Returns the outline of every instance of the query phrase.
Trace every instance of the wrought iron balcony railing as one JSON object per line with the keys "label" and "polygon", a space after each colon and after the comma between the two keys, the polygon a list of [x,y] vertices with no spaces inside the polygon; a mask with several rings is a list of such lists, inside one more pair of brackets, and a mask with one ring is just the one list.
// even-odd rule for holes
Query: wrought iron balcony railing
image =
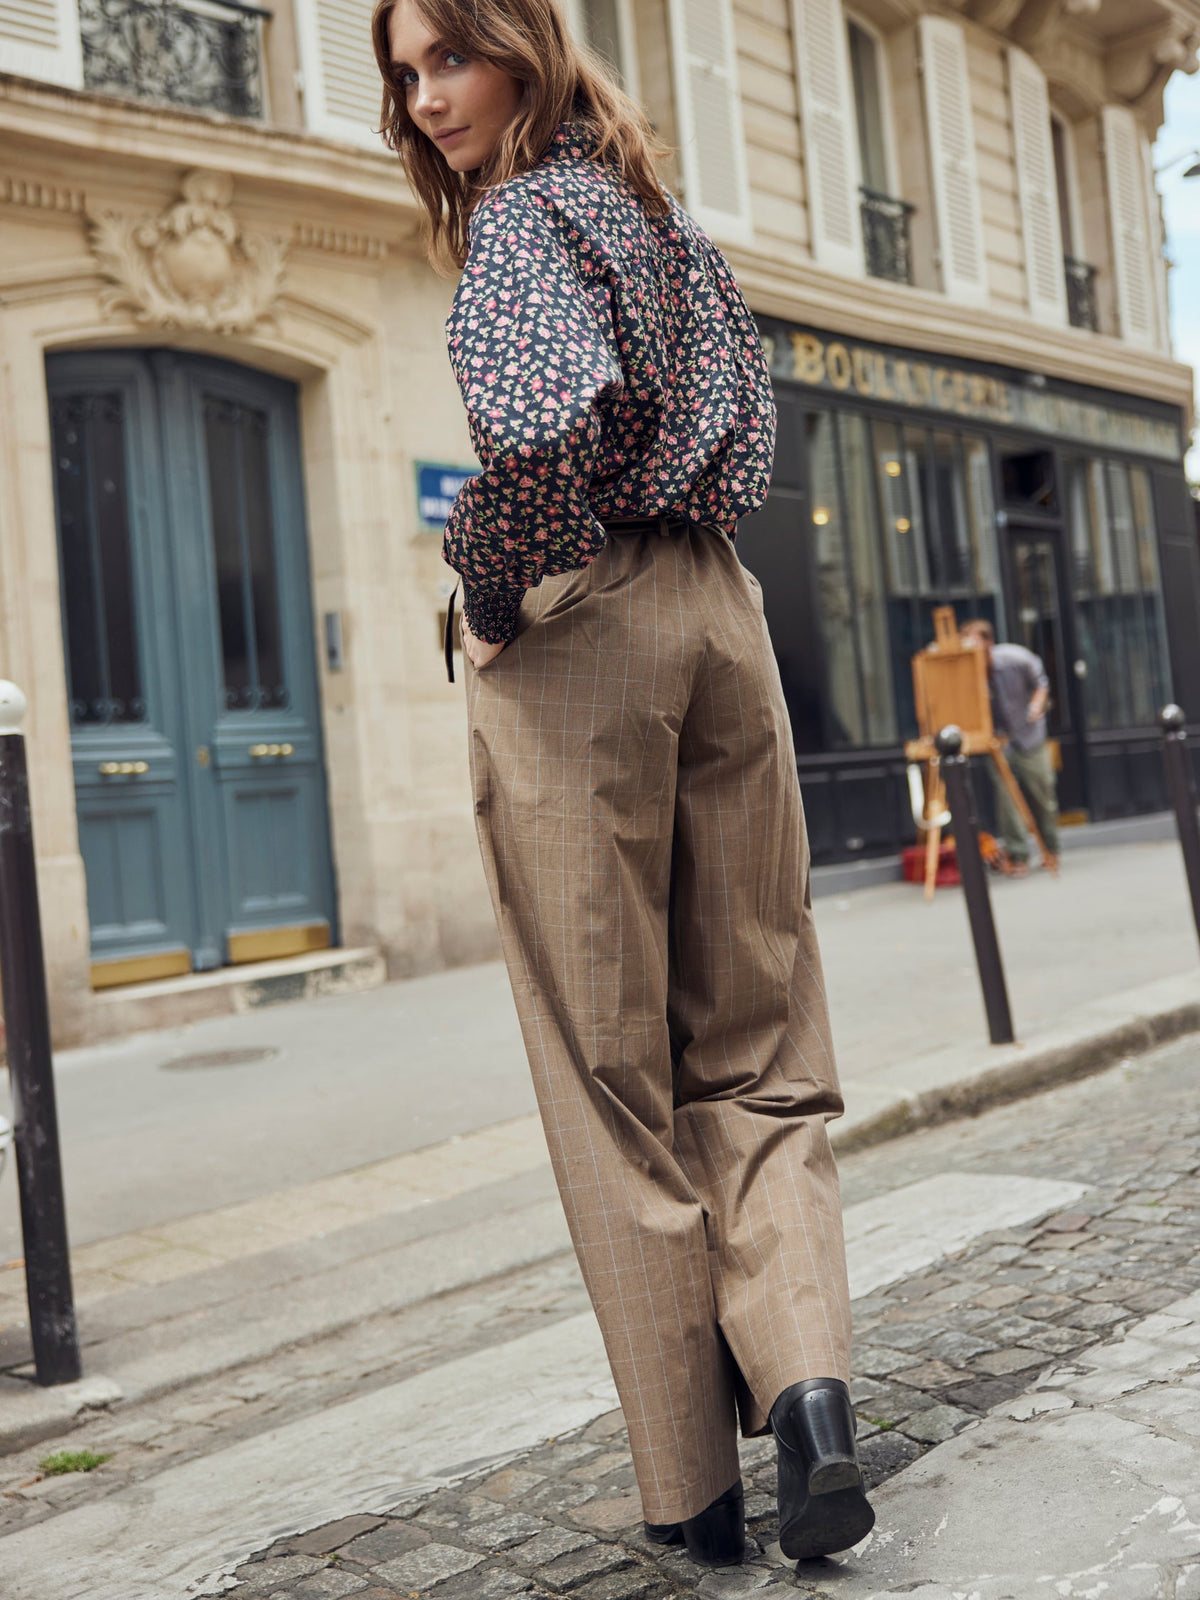
{"label": "wrought iron balcony railing", "polygon": [[861,185],[861,215],[867,272],[872,276],[907,284],[912,284],[912,268],[909,220],[915,208],[912,204]]}
{"label": "wrought iron balcony railing", "polygon": [[1095,332],[1099,332],[1099,320],[1095,289],[1096,269],[1087,262],[1071,257],[1064,257],[1064,267],[1069,321],[1072,326],[1088,329]]}
{"label": "wrought iron balcony railing", "polygon": [[85,86],[94,91],[246,118],[259,118],[263,112],[262,24],[271,14],[260,7],[234,0],[79,0]]}

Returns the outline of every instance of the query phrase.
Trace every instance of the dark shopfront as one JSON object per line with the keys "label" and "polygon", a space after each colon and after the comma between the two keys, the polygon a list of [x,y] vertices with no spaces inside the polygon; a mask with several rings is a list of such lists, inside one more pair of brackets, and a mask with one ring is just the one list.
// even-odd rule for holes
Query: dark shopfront
{"label": "dark shopfront", "polygon": [[[860,343],[759,318],[779,402],[779,438],[768,506],[743,524],[738,550],[761,581],[793,727],[815,861],[841,861],[894,852],[914,837],[902,746],[916,731],[909,658],[933,637],[932,611],[939,605],[992,620],[998,638],[1023,643],[1044,658],[1051,681],[1050,730],[1060,750],[1059,805],[1066,818],[1099,820],[1156,810],[1166,805],[1155,722],[1158,707],[1175,697],[1200,724],[1200,564],[1194,510],[1182,471],[1182,417],[1174,407],[994,367],[940,362],[936,356]],[[990,807],[988,785],[978,784],[980,801]]]}

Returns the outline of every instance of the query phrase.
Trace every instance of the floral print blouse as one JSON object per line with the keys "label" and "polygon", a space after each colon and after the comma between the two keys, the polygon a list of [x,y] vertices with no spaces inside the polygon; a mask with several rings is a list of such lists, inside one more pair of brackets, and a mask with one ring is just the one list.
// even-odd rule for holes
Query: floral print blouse
{"label": "floral print blouse", "polygon": [[465,615],[478,639],[498,644],[513,637],[520,600],[543,576],[586,566],[605,546],[604,522],[670,514],[735,531],[737,517],[759,507],[766,497],[774,449],[775,407],[760,334],[721,252],[673,200],[668,216],[653,219],[615,171],[591,158],[596,144],[585,122],[562,123],[540,165],[484,195],[472,217],[468,258],[447,326],[449,350],[482,471],[463,486],[446,527],[444,556],[462,578]]}

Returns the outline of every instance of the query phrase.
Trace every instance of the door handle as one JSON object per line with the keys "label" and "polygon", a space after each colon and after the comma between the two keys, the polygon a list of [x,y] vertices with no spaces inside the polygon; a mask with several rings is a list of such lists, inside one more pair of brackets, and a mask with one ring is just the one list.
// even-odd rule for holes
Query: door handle
{"label": "door handle", "polygon": [[107,761],[99,763],[99,773],[104,776],[141,776],[149,771],[148,763],[144,761],[127,761],[123,762]]}
{"label": "door handle", "polygon": [[289,757],[294,754],[294,747],[291,743],[273,744],[259,743],[249,747],[249,755],[255,759]]}
{"label": "door handle", "polygon": [[1075,674],[1078,679],[1083,680],[1087,678],[1088,674],[1088,666],[1086,660],[1081,658],[1076,660],[1073,665],[1073,669]]}

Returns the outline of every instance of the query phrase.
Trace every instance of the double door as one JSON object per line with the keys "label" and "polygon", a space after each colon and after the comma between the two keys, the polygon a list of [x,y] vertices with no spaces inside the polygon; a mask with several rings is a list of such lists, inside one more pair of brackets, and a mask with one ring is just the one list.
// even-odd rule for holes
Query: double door
{"label": "double door", "polygon": [[1062,756],[1057,788],[1061,812],[1086,811],[1088,807],[1084,693],[1087,668],[1077,649],[1067,556],[1061,531],[1016,525],[1009,526],[1006,538],[1007,587],[1009,610],[1007,637],[1042,658],[1051,688],[1046,721],[1048,736],[1055,741]]}
{"label": "double door", "polygon": [[229,363],[164,351],[52,355],[47,362],[65,644],[79,836],[86,872],[95,986],[131,982],[324,947],[334,941],[333,889],[295,392],[292,385]]}

